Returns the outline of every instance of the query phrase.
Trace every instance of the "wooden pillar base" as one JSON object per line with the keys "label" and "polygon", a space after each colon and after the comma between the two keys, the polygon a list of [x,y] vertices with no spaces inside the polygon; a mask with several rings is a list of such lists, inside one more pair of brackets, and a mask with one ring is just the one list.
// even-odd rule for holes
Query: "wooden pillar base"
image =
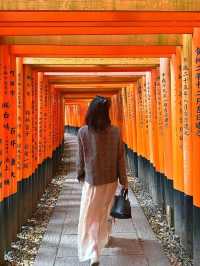
{"label": "wooden pillar base", "polygon": [[193,258],[194,266],[199,266],[200,258],[200,208],[194,206],[193,209]]}

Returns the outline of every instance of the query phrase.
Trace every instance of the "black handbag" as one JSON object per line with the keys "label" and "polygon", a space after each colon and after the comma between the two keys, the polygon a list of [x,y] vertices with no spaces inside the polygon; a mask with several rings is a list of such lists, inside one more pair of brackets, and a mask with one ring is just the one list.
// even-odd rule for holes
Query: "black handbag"
{"label": "black handbag", "polygon": [[122,219],[127,219],[132,218],[131,211],[131,207],[130,202],[128,198],[128,190],[122,189],[120,195],[115,195],[114,203],[111,210],[111,214],[110,215],[115,218]]}

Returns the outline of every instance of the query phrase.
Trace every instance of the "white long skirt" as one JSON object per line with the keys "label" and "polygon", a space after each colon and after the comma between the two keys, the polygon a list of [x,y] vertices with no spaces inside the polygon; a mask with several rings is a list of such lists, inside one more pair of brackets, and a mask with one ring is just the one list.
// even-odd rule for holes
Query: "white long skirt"
{"label": "white long skirt", "polygon": [[79,222],[78,229],[78,255],[80,261],[87,261],[85,260],[100,258],[102,248],[107,244],[111,228],[109,221],[109,216],[117,186],[117,182],[97,186],[93,186],[86,182],[84,182],[82,192],[80,212]]}

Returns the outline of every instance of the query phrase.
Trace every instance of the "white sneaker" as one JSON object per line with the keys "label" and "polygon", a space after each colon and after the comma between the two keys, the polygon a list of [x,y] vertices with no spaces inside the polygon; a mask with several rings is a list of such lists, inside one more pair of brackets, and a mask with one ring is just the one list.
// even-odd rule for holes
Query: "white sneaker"
{"label": "white sneaker", "polygon": [[90,262],[90,266],[98,266],[99,264],[99,258],[93,258],[95,259],[91,259]]}

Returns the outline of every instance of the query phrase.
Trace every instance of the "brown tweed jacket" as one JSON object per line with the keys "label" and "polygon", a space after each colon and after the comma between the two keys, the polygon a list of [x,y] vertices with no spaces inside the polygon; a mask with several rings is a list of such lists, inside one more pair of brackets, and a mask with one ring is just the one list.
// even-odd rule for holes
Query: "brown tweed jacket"
{"label": "brown tweed jacket", "polygon": [[77,161],[76,165],[77,169],[77,176],[78,180],[86,181],[90,184],[95,186],[114,182],[119,179],[120,185],[125,185],[127,182],[125,159],[124,145],[121,139],[120,131],[117,127],[113,126],[108,127],[105,131],[98,133],[92,130],[88,130],[88,126],[83,126],[85,127],[80,128],[78,134],[78,146]]}

